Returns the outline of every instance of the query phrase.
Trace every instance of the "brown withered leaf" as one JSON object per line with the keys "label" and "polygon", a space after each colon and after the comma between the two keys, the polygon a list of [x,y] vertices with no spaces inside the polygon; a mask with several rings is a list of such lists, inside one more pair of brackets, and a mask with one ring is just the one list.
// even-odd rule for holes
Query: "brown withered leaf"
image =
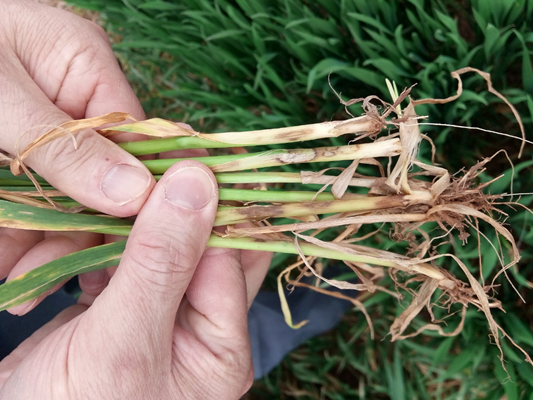
{"label": "brown withered leaf", "polygon": [[391,340],[393,341],[397,340],[409,325],[413,319],[417,316],[424,307],[430,307],[430,303],[431,297],[440,284],[436,279],[426,279],[413,297],[411,304],[396,318],[390,328]]}
{"label": "brown withered leaf", "polygon": [[400,139],[402,144],[402,151],[397,161],[395,166],[386,181],[387,185],[394,189],[398,193],[411,194],[411,189],[408,182],[408,174],[412,165],[416,158],[421,140],[421,137],[418,125],[415,120],[417,116],[414,109],[413,103],[410,103],[405,109],[403,113],[403,117],[406,121],[399,124]]}

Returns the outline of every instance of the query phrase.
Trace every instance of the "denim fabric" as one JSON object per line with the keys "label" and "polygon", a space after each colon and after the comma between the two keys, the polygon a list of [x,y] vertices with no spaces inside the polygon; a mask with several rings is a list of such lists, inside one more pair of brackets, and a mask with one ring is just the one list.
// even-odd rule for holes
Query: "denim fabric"
{"label": "denim fabric", "polygon": [[278,294],[274,292],[259,292],[249,311],[248,320],[254,369],[254,379],[260,379],[278,365],[286,355],[308,339],[331,329],[338,323],[346,311],[351,307],[352,303],[348,301],[324,295],[306,288],[296,288],[290,293],[285,293],[291,312],[293,323],[296,324],[304,320],[308,320],[307,324],[298,329],[292,329],[285,323]]}

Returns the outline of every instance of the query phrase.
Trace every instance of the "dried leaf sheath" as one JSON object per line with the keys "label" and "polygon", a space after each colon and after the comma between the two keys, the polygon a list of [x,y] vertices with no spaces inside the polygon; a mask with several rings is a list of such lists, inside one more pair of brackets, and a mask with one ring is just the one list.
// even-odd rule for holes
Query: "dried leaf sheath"
{"label": "dried leaf sheath", "polygon": [[[214,147],[207,142],[220,143],[225,147],[228,143],[234,147],[279,144],[320,139],[334,138],[345,134],[362,134],[377,133],[386,126],[384,119],[376,113],[372,116],[363,116],[344,121],[330,121],[317,124],[244,132],[231,132],[212,134],[205,134],[189,130],[178,124],[157,118],[145,121],[141,121],[100,130],[104,136],[124,132],[137,133],[157,137],[177,138],[187,136],[201,139],[204,147],[209,148]],[[142,143],[134,147],[142,149]],[[134,150],[135,155],[141,155]]]}

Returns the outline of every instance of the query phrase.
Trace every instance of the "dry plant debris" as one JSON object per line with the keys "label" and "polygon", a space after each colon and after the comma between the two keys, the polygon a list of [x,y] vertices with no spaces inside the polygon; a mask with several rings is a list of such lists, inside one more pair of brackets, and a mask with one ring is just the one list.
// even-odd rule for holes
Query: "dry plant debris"
{"label": "dry plant debris", "polygon": [[[4,154],[0,162],[10,162],[12,174],[30,173],[24,165],[24,158],[34,149],[62,136],[70,135],[75,145],[75,134],[86,127],[96,128],[114,122],[114,127],[98,130],[105,137],[122,132],[133,132],[160,138],[159,142],[176,146],[182,138],[193,147],[236,147],[297,142],[351,135],[351,141],[347,146],[278,150],[255,153],[237,151],[235,155],[201,158],[216,174],[220,183],[262,184],[290,182],[325,185],[319,192],[289,192],[269,198],[271,191],[222,189],[216,225],[226,226],[225,233],[213,233],[213,243],[222,246],[292,252],[300,255],[300,260],[283,271],[278,278],[279,291],[287,323],[296,328],[306,322],[293,323],[282,289],[284,281],[290,285],[301,286],[349,300],[365,314],[372,332],[372,322],[361,301],[349,294],[351,290],[372,292],[381,291],[400,297],[399,292],[380,286],[379,281],[388,273],[396,283],[396,287],[413,293],[413,301],[393,322],[390,328],[391,340],[401,340],[431,329],[445,336],[457,335],[463,327],[467,307],[472,306],[483,312],[488,322],[492,341],[499,348],[503,366],[503,352],[500,341],[504,336],[523,353],[527,362],[533,364],[529,355],[515,343],[497,323],[491,312],[502,307],[492,294],[496,283],[480,284],[481,271],[476,277],[455,254],[438,254],[435,242],[457,232],[460,240],[467,241],[470,229],[479,232],[479,221],[487,223],[511,245],[510,260],[504,264],[505,254],[499,254],[502,265],[499,275],[517,263],[520,257],[514,238],[501,220],[506,216],[498,207],[500,196],[484,194],[485,184],[478,184],[478,177],[491,158],[486,158],[467,170],[452,173],[441,167],[417,160],[420,142],[427,138],[419,132],[419,121],[424,118],[416,114],[415,107],[420,104],[440,104],[455,100],[462,92],[461,74],[475,71],[485,79],[490,90],[509,106],[519,122],[522,133],[522,149],[526,141],[520,117],[512,105],[493,88],[488,74],[472,68],[464,68],[451,74],[458,82],[457,94],[446,99],[410,100],[411,88],[404,90],[391,105],[374,96],[342,102],[347,106],[361,101],[366,114],[343,121],[333,121],[310,125],[252,132],[234,132],[214,134],[199,133],[172,122],[160,119],[137,121],[127,114],[115,113],[96,118],[69,122],[48,132],[10,159]],[[394,239],[408,241],[410,250],[405,254],[397,254],[356,244],[368,236],[357,235],[363,224],[394,223]],[[11,201],[79,213],[80,208],[68,209],[51,198],[63,195],[52,188],[42,189],[32,176],[39,193],[32,196],[25,192],[0,191],[0,197]],[[303,171],[299,174],[278,172],[238,172],[257,168],[339,160],[352,160],[347,168],[328,168],[319,172]],[[341,259],[358,276],[358,283],[326,279],[315,262],[320,258]],[[460,321],[455,329],[445,329],[445,323],[436,319],[432,311],[435,306],[450,309],[453,304],[462,304]],[[466,282],[435,264],[435,260],[443,257],[458,264],[466,277]],[[310,274],[329,285],[346,291],[341,293],[300,282],[301,277]],[[177,160],[152,160],[144,162],[156,176]],[[425,309],[432,320],[410,334],[407,330],[411,323]],[[443,231],[433,237],[421,228],[427,222],[436,222]],[[380,176],[364,176],[357,171],[361,164],[373,165]],[[335,228],[338,236],[329,242],[317,238],[318,233]],[[136,155],[146,154],[141,143],[125,144],[126,149]],[[279,217],[294,219],[290,224],[272,224]],[[355,187],[366,190],[367,194],[354,194],[348,190]],[[411,101],[403,111],[400,103],[407,98]]]}

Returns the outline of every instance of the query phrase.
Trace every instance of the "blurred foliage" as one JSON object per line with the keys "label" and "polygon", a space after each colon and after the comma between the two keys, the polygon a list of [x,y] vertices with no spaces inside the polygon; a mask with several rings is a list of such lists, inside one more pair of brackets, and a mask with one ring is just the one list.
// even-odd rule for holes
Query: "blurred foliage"
{"label": "blurred foliage", "polygon": [[[400,88],[416,84],[411,94],[416,98],[428,97],[443,98],[454,94],[458,85],[449,73],[467,65],[491,73],[493,84],[517,107],[524,121],[529,141],[533,124],[533,70],[531,62],[533,35],[533,0],[314,0],[69,0],[75,5],[100,12],[100,17],[111,36],[117,54],[148,115],[183,121],[204,132],[223,130],[246,130],[301,124],[347,117],[330,85],[346,99],[374,95],[389,100],[384,78],[393,79]],[[511,381],[507,380],[498,358],[497,349],[489,341],[486,319],[471,307],[463,332],[456,337],[444,338],[430,332],[408,340],[391,343],[386,336],[395,311],[399,313],[410,299],[399,302],[382,293],[366,298],[365,303],[374,321],[378,338],[370,341],[367,324],[357,310],[349,314],[334,332],[313,339],[287,357],[283,364],[253,386],[249,398],[356,399],[502,399],[533,399],[533,370],[507,341],[504,346],[506,365]],[[512,181],[514,192],[532,192],[533,147],[527,146],[523,158],[517,161],[519,141],[488,133],[447,127],[423,126],[437,146],[437,161],[454,172],[504,148],[514,163],[514,176],[503,153],[490,163],[482,179],[505,175],[489,189],[494,193],[510,192]],[[507,221],[519,243],[522,259],[520,266],[507,272],[526,301],[524,305],[508,282],[500,276],[496,289],[507,313],[495,312],[496,318],[512,337],[531,354],[533,349],[533,297],[529,282],[533,281],[533,216],[521,208],[514,208]],[[487,128],[519,136],[518,126],[507,106],[487,91],[485,82],[478,76],[469,73],[464,80],[465,91],[457,101],[445,105],[417,107],[418,114],[429,116],[429,121]],[[507,247],[493,231],[485,228],[479,247],[483,255],[483,276],[488,279],[500,263],[492,247]],[[454,251],[471,269],[479,274],[478,242],[474,239],[462,248],[459,243],[450,243],[440,251]],[[379,234],[372,243],[388,250],[400,246],[385,234]],[[278,255],[266,284],[273,281],[278,267],[287,263],[287,256]],[[533,196],[523,196],[519,203],[532,206]],[[422,147],[422,157],[429,157],[429,146]],[[355,116],[362,110],[354,105],[350,110]],[[450,331],[458,323],[450,318]]]}

